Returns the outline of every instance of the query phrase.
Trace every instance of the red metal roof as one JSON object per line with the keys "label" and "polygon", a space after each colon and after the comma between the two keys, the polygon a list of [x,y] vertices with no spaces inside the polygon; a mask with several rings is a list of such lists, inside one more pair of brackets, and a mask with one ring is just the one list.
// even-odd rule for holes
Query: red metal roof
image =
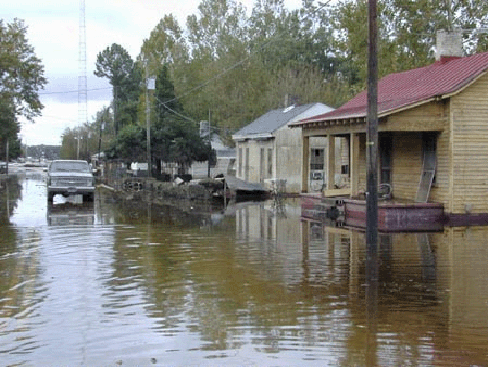
{"label": "red metal roof", "polygon": [[[412,107],[419,104],[457,92],[488,70],[488,51],[468,57],[460,58],[444,58],[428,66],[386,76],[378,82],[378,115],[383,116],[399,110]],[[331,112],[301,120],[297,125],[303,125],[308,123],[342,119],[366,117],[367,107],[367,100],[366,91],[363,91],[341,107]]]}

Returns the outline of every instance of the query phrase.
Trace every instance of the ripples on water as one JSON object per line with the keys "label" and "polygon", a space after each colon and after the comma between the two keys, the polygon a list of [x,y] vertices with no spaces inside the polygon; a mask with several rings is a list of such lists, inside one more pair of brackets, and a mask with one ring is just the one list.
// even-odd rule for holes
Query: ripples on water
{"label": "ripples on water", "polygon": [[381,235],[379,256],[379,282],[365,286],[364,234],[300,221],[299,202],[291,201],[279,210],[271,203],[241,204],[207,214],[176,210],[166,207],[131,205],[130,210],[102,195],[93,205],[58,201],[48,208],[43,181],[26,180],[9,224],[0,224],[0,359],[4,365],[49,366],[146,366],[150,365],[199,366],[467,366],[488,364],[488,305],[486,228],[448,229],[442,233]]}

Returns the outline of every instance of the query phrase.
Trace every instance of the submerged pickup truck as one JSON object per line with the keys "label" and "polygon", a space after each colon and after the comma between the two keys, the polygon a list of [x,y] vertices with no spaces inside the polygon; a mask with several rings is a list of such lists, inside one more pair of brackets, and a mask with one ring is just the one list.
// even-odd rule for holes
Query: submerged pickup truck
{"label": "submerged pickup truck", "polygon": [[48,201],[52,202],[55,195],[60,194],[66,197],[73,194],[83,194],[83,201],[93,201],[95,188],[94,179],[91,168],[86,161],[78,160],[55,160],[50,165],[48,171]]}

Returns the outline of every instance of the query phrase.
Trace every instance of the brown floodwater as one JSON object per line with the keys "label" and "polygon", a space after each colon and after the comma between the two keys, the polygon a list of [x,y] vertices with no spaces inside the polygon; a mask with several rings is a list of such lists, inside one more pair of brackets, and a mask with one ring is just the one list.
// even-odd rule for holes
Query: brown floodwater
{"label": "brown floodwater", "polygon": [[[2,366],[405,366],[488,366],[488,227],[446,228],[443,232],[380,234],[377,261],[366,262],[364,233],[300,220],[300,200],[233,204],[226,207],[182,203],[148,206],[136,200],[125,203],[115,200],[110,193],[97,193],[94,204],[82,203],[76,198],[56,198],[52,206],[47,203],[45,177],[39,173],[21,177],[0,190],[0,361]],[[367,273],[377,274],[377,280],[365,277]]]}

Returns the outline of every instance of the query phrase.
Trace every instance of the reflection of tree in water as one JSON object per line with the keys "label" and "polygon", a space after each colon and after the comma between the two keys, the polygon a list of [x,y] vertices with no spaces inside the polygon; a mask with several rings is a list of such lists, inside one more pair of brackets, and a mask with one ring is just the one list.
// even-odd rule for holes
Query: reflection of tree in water
{"label": "reflection of tree in water", "polygon": [[207,226],[212,224],[212,215],[223,212],[223,204],[211,201],[169,200],[148,203],[142,194],[138,194],[129,200],[118,198],[111,198],[105,197],[101,200],[112,203],[111,207],[115,209],[112,214],[118,223],[137,224],[166,225],[186,228]]}
{"label": "reflection of tree in water", "polygon": [[38,240],[36,231],[23,232],[19,234],[10,223],[10,218],[17,206],[22,191],[16,176],[10,176],[0,181],[0,289],[0,307],[4,317],[14,317],[25,312],[35,301],[33,294],[35,281],[37,277],[38,265],[38,255],[36,251],[30,251],[35,248]]}
{"label": "reflection of tree in water", "polygon": [[17,176],[8,176],[8,177],[0,179],[0,225],[9,224],[9,219],[17,205],[18,200],[21,194],[21,185],[19,185]]}
{"label": "reflection of tree in water", "polygon": [[[115,234],[113,272],[107,287],[113,290],[111,300],[116,303],[124,303],[130,300],[119,298],[118,289],[145,289],[143,297],[149,299],[147,311],[153,317],[162,333],[167,333],[188,321],[186,316],[190,308],[200,306],[191,305],[195,289],[201,286],[191,284],[195,283],[195,274],[191,271],[193,261],[199,263],[202,259],[190,248],[202,246],[206,252],[215,240],[214,236],[222,237],[226,239],[235,234],[235,224],[228,226],[219,226],[217,231],[209,231],[213,214],[222,212],[222,208],[200,206],[196,203],[180,201],[179,206],[166,204],[148,204],[141,201],[132,200],[128,201],[117,201],[112,205],[117,223],[130,225],[118,229]],[[123,297],[130,297],[130,292],[123,292]],[[216,313],[220,308],[213,307]],[[225,231],[224,235],[215,233]],[[134,291],[135,298],[138,292]]]}

